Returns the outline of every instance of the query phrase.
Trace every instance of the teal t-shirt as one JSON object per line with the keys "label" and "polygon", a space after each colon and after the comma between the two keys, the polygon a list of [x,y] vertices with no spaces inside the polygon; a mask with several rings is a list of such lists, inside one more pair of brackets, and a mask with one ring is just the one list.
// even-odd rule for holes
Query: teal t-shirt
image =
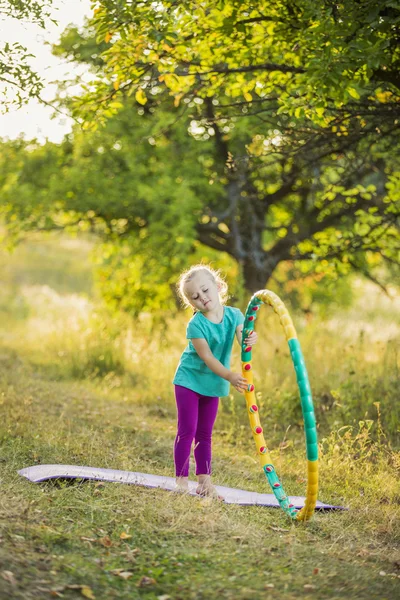
{"label": "teal t-shirt", "polygon": [[191,341],[192,338],[203,338],[208,342],[211,352],[225,367],[229,369],[232,349],[237,326],[244,323],[244,317],[240,310],[236,308],[225,306],[223,318],[221,322],[217,324],[210,321],[200,312],[196,313],[188,323],[186,334],[189,342],[182,355],[173,380],[173,384],[182,386],[206,396],[228,396],[230,383],[213,372],[198,355]]}

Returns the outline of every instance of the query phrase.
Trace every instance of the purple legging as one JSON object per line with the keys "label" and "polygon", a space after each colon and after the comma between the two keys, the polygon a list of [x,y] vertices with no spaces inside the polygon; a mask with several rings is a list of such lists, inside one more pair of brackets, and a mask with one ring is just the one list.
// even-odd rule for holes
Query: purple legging
{"label": "purple legging", "polygon": [[180,385],[175,385],[175,394],[178,417],[178,429],[174,446],[175,476],[187,477],[189,473],[189,464],[192,442],[195,441],[194,454],[196,466],[196,474],[211,474],[211,436],[218,409],[219,397],[204,396]]}

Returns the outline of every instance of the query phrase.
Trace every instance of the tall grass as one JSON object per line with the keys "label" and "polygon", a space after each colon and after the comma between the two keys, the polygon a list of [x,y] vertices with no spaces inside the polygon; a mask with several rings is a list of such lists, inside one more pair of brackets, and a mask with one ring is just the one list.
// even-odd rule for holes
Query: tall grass
{"label": "tall grass", "polygon": [[[87,243],[80,245],[61,238],[56,247],[60,257],[67,253],[69,264],[79,268],[80,278],[74,279],[70,273],[65,275],[74,291],[56,290],[59,284],[58,266],[49,250],[52,240],[34,242],[6,262],[2,260],[3,284],[0,294],[0,310],[7,325],[2,335],[17,352],[29,357],[29,361],[55,379],[94,379],[107,389],[119,389],[124,394],[137,396],[137,402],[154,404],[171,412],[174,406],[171,382],[180,355],[186,343],[185,336],[186,323],[190,315],[184,314],[169,318],[164,329],[154,329],[151,316],[145,314],[135,321],[127,315],[110,313],[100,305],[87,283],[91,278]],[[376,420],[378,402],[382,426],[392,441],[396,441],[400,419],[399,386],[400,296],[394,287],[391,291],[393,298],[389,299],[372,284],[356,280],[356,301],[350,309],[337,311],[328,318],[307,318],[302,314],[292,314],[304,354],[314,397],[317,418],[322,435],[346,425],[356,426],[359,420]],[[268,306],[261,310],[257,325],[259,341],[254,353],[254,372],[257,394],[262,410],[279,436],[289,427],[294,431],[302,429],[302,418],[297,388],[288,350],[278,319]],[[234,393],[222,401],[221,427],[229,430],[231,438],[239,439],[243,431],[243,397]],[[239,346],[235,345],[233,355],[233,368],[240,369]],[[42,256],[43,272],[39,269],[38,256]],[[33,273],[41,283],[32,282]],[[377,435],[377,428],[375,424],[372,431]]]}

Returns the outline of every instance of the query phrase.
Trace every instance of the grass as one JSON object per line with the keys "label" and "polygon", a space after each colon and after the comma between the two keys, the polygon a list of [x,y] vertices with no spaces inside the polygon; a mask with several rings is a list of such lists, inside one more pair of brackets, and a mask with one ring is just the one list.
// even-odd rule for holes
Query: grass
{"label": "grass", "polygon": [[[163,332],[152,331],[148,316],[133,324],[127,317],[107,315],[99,306],[90,286],[89,246],[38,238],[7,260],[0,261],[2,325],[0,331],[0,484],[0,598],[144,598],[154,600],[282,598],[329,599],[350,598],[392,600],[400,586],[400,502],[398,438],[398,300],[390,302],[369,286],[362,288],[352,310],[309,322],[293,314],[306,359],[320,427],[321,481],[320,500],[349,507],[347,512],[317,513],[308,525],[290,523],[281,510],[231,505],[133,486],[87,482],[49,482],[33,485],[16,473],[20,468],[39,463],[79,464],[173,475],[172,447],[175,434],[175,414],[171,379],[184,342],[186,315],[173,320]],[[278,472],[289,494],[304,495],[304,444],[293,373],[275,316],[266,312],[257,325],[261,337],[254,364],[262,420]],[[267,485],[255,455],[242,397],[236,394],[222,400],[213,440],[215,481],[219,484],[266,492]],[[61,286],[52,247],[64,269],[72,269]],[[238,365],[239,354],[236,348],[233,361]]]}

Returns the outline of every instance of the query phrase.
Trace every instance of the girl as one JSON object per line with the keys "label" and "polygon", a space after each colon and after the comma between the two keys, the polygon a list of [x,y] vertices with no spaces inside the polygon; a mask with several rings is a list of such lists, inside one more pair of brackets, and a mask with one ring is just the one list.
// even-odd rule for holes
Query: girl
{"label": "girl", "polygon": [[[192,267],[181,275],[177,286],[179,295],[186,306],[191,305],[194,309],[194,315],[188,323],[186,337],[190,340],[182,355],[173,380],[178,416],[178,429],[174,447],[174,456],[177,486],[180,491],[188,491],[189,460],[193,438],[195,442],[194,453],[198,482],[197,493],[204,496],[218,497],[215,489],[211,482],[211,436],[218,409],[219,397],[228,395],[230,382],[238,391],[243,392],[247,386],[247,381],[241,374],[230,371],[230,358],[235,334],[240,345],[242,342],[242,333],[244,317],[239,309],[224,305],[227,295],[227,285],[221,277],[220,273],[208,266],[200,264]],[[252,345],[258,340],[255,331],[245,340],[247,345]]]}

